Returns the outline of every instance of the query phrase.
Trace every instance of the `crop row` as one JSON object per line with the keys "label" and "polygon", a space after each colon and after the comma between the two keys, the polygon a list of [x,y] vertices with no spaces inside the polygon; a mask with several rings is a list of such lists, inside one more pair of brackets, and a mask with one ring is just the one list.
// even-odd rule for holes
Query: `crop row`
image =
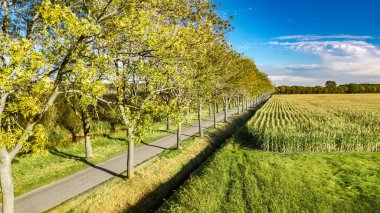
{"label": "crop row", "polygon": [[286,152],[299,151],[380,151],[380,94],[373,95],[307,95],[275,96],[260,110],[257,113],[249,123],[248,128],[261,147],[265,150]]}

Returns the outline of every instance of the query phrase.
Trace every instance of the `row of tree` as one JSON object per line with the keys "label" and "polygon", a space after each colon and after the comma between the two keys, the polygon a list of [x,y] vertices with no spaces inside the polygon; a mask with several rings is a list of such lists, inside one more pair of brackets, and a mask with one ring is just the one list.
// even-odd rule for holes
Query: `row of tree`
{"label": "row of tree", "polygon": [[[207,0],[99,0],[95,1],[85,0],[0,0],[0,20],[1,26],[0,45],[0,174],[3,199],[3,212],[14,212],[13,184],[11,170],[11,162],[19,152],[38,152],[45,149],[47,138],[46,130],[41,122],[51,110],[57,100],[62,99],[81,120],[85,141],[87,158],[92,158],[90,134],[92,117],[100,104],[121,122],[128,137],[128,177],[133,177],[133,162],[134,146],[149,129],[155,116],[163,115],[176,126],[178,134],[177,148],[180,146],[181,127],[188,107],[196,104],[200,110],[203,103],[222,103],[226,121],[227,107],[231,101],[236,101],[241,106],[247,105],[261,94],[272,93],[274,89],[268,77],[257,69],[253,61],[237,53],[226,43],[224,34],[231,29],[229,22],[220,18],[216,12],[216,7]],[[199,118],[200,135],[202,135],[202,122]]]}
{"label": "row of tree", "polygon": [[347,84],[336,86],[336,84],[331,86],[330,87],[327,83],[325,87],[321,86],[307,87],[309,86],[280,86],[276,88],[276,94],[343,94],[364,93],[380,93],[380,84]]}

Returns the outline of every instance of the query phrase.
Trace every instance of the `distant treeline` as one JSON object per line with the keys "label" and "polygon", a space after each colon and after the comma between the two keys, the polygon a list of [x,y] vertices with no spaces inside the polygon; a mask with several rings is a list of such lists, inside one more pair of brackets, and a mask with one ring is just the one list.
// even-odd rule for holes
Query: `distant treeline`
{"label": "distant treeline", "polygon": [[344,84],[346,85],[332,86],[325,86],[327,87],[319,86],[312,87],[298,86],[280,86],[276,88],[276,94],[338,94],[365,93],[380,93],[380,84]]}

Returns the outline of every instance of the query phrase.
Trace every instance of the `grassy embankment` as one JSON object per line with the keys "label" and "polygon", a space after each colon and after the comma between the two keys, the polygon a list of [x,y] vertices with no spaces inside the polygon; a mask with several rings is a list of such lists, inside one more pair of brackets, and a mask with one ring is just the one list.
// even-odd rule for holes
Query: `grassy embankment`
{"label": "grassy embankment", "polygon": [[160,208],[158,212],[287,212],[377,212],[380,208],[380,155],[376,153],[280,153],[253,150],[235,144],[233,140],[206,163]]}
{"label": "grassy embankment", "polygon": [[[84,142],[81,140],[75,143],[70,143],[64,147],[58,147],[54,150],[50,150],[47,155],[37,155],[29,154],[16,157],[12,164],[15,191],[15,195],[17,196],[37,188],[48,184],[68,176],[88,167],[98,164],[121,154],[127,151],[127,146],[125,134],[124,132],[111,133],[110,138],[102,137],[94,137],[92,143],[94,158],[90,161],[85,160],[84,146]],[[166,127],[166,123],[163,122],[159,123],[155,123],[153,127],[154,131],[142,140],[145,143],[149,143],[169,135],[173,133],[165,131]],[[184,126],[189,126],[197,122],[197,117],[196,113],[192,113],[188,120],[188,123]],[[208,113],[208,109],[203,109],[203,119],[210,119],[211,117]],[[143,145],[141,143],[136,145],[137,147]]]}
{"label": "grassy embankment", "polygon": [[[380,208],[380,154],[376,152],[348,152],[352,151],[375,151],[379,149],[380,109],[380,95],[376,94],[372,95],[307,95],[275,96],[263,107],[256,114],[235,136],[229,143],[191,177],[159,210],[159,212],[378,212]],[[268,151],[281,151],[281,153]]]}
{"label": "grassy embankment", "polygon": [[183,141],[183,148],[179,150],[166,151],[158,156],[150,160],[138,167],[135,178],[131,180],[123,180],[119,178],[114,178],[78,196],[49,211],[50,212],[145,212],[153,209],[157,207],[162,203],[162,199],[170,195],[174,189],[181,185],[191,172],[199,166],[226,138],[230,136],[245,122],[251,117],[252,112],[247,112],[238,117],[234,115],[229,123],[218,123],[217,128],[208,128],[205,132],[205,137],[201,138],[193,137]]}

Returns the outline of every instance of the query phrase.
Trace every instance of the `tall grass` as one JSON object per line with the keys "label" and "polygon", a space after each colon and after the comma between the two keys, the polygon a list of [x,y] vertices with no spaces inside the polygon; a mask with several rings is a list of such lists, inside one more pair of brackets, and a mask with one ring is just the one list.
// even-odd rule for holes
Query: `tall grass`
{"label": "tall grass", "polygon": [[220,151],[206,163],[160,208],[158,212],[270,212],[377,212],[380,208],[380,155],[373,153],[286,153],[255,151],[229,144]]}

